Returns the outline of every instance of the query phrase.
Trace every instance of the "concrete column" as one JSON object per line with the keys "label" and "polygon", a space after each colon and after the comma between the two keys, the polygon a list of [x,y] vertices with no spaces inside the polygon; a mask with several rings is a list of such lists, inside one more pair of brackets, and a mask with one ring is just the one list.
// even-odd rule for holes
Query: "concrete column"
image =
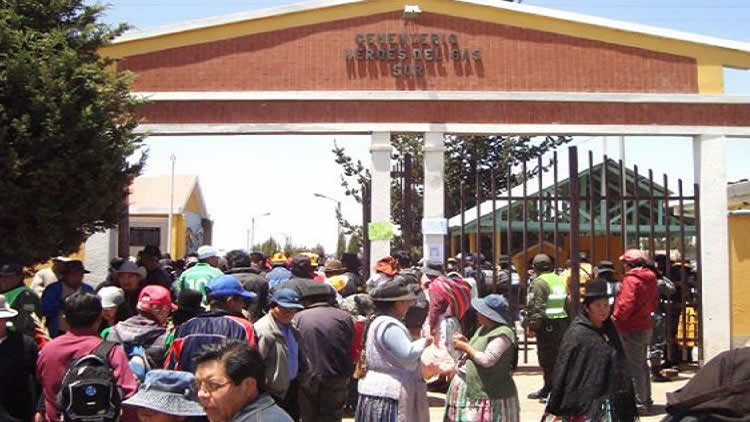
{"label": "concrete column", "polygon": [[700,186],[700,222],[702,286],[701,322],[703,330],[703,357],[706,362],[721,352],[729,349],[731,345],[731,292],[729,274],[729,263],[726,165],[726,138],[719,136],[704,136],[695,136],[693,143],[695,180]]}
{"label": "concrete column", "polygon": [[[436,260],[443,262],[445,257],[444,242],[445,234],[433,229],[441,224],[447,228],[447,222],[445,222],[444,207],[444,154],[446,149],[444,145],[444,134],[440,132],[427,132],[424,136],[424,209],[423,232],[423,253],[425,260]],[[424,230],[429,226],[430,230]]]}
{"label": "concrete column", "polygon": [[[371,170],[372,181],[371,190],[371,222],[391,222],[391,158],[392,148],[390,138],[390,132],[374,132],[371,137],[371,146],[370,150],[372,159]],[[370,240],[370,262],[372,266],[380,259],[391,254],[389,240]]]}

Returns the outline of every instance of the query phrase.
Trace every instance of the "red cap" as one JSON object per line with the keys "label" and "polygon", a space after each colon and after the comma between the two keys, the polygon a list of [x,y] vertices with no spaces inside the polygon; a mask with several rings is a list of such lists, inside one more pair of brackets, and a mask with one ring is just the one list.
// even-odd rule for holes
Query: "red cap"
{"label": "red cap", "polygon": [[139,294],[137,307],[141,310],[150,310],[151,305],[157,305],[168,306],[173,310],[177,310],[177,306],[172,301],[170,291],[162,286],[154,285],[150,285],[143,288]]}
{"label": "red cap", "polygon": [[648,257],[644,251],[637,249],[628,249],[619,259],[625,262],[648,261]]}

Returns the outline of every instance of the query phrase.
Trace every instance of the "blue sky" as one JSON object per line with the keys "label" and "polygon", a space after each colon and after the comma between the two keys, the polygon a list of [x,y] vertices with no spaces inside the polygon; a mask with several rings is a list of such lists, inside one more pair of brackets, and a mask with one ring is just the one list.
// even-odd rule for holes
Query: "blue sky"
{"label": "blue sky", "polygon": [[[256,220],[256,240],[274,236],[280,239],[289,234],[295,243],[310,245],[322,243],[329,252],[335,248],[336,228],[332,202],[312,197],[317,192],[341,199],[344,215],[355,223],[360,221],[361,208],[352,200],[345,197],[339,183],[339,172],[332,160],[331,150],[334,138],[356,158],[369,163],[369,136],[305,136],[292,135],[188,138],[150,138],[147,142],[150,149],[149,161],[145,173],[149,175],[168,174],[172,152],[177,156],[176,173],[199,175],[208,209],[215,222],[213,239],[218,247],[228,249],[245,246],[250,217],[268,212],[272,215]],[[750,0],[552,0],[523,0],[527,4],[741,41],[750,41],[747,24],[750,13]],[[138,29],[145,29],[197,19],[293,3],[298,1],[238,0],[114,0],[104,20],[112,24],[126,22]],[[626,143],[626,162],[639,165],[641,171],[654,170],[657,180],[667,170],[672,179],[683,178],[687,187],[692,186],[692,144],[687,138],[629,138]],[[732,140],[728,142],[727,171],[729,180],[749,178],[750,140]],[[734,95],[750,95],[750,71],[729,70],[725,74],[726,93]],[[574,140],[582,154],[590,149],[598,156],[604,151],[603,142],[597,138],[581,138]],[[609,156],[618,156],[618,144],[614,139],[605,143]]]}

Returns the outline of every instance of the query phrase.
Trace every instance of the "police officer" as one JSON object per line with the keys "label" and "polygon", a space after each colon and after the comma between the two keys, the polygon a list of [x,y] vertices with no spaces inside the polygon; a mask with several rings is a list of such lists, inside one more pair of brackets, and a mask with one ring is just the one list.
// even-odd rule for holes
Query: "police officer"
{"label": "police officer", "polygon": [[35,292],[24,284],[24,275],[22,267],[16,264],[4,264],[0,266],[0,294],[4,295],[10,307],[18,312],[17,316],[10,319],[14,331],[34,337],[36,325],[33,314],[40,318],[41,312],[40,298]]}
{"label": "police officer", "polygon": [[528,395],[529,399],[545,400],[551,388],[555,362],[563,335],[569,324],[569,320],[565,308],[567,293],[566,281],[553,272],[554,267],[551,258],[544,254],[538,254],[533,258],[532,265],[536,277],[532,282],[529,290],[527,304],[527,314],[529,335],[537,338],[537,353],[539,363],[543,370],[544,386],[539,390]]}

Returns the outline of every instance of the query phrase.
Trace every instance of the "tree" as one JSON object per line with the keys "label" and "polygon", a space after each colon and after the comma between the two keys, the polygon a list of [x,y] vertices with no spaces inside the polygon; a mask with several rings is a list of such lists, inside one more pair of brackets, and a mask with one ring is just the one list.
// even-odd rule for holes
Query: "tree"
{"label": "tree", "polygon": [[[497,193],[507,190],[509,170],[511,188],[523,182],[523,173],[519,167],[523,162],[527,162],[526,177],[529,178],[549,168],[551,161],[544,162],[539,166],[538,157],[570,141],[570,136],[549,137],[459,136],[447,136],[445,140],[446,152],[445,156],[446,216],[460,213],[460,187],[463,187],[466,208],[476,205],[477,179],[478,174],[480,199],[491,197],[492,173]],[[405,160],[408,155],[413,159],[410,175],[412,182],[412,201],[408,205],[403,201],[405,190],[402,177],[392,177],[391,192],[391,213],[394,223],[401,225],[402,234],[411,236],[412,254],[421,255],[421,220],[423,213],[423,170],[422,137],[418,135],[393,134],[391,139],[394,152],[391,159],[397,162]],[[371,176],[368,170],[360,160],[356,162],[334,141],[335,162],[342,167],[341,183],[346,194],[362,204],[362,186],[368,184]],[[361,226],[353,225],[339,215],[339,221],[349,234],[362,235]],[[404,237],[395,239],[393,248],[404,249]],[[411,216],[408,220],[411,224],[405,224],[407,214]]]}
{"label": "tree", "polygon": [[[359,253],[361,245],[361,238],[357,232],[355,232],[351,234],[348,245],[346,251],[346,252],[355,254]],[[340,254],[339,257],[341,256]]]}
{"label": "tree", "polygon": [[138,122],[135,111],[140,102],[128,93],[132,75],[110,71],[115,62],[99,55],[97,51],[127,29],[125,25],[110,27],[100,22],[103,6],[88,6],[81,0],[7,0],[0,3],[0,192],[4,193],[0,206],[0,259],[28,266],[45,261],[51,256],[74,253],[92,233],[115,227],[123,211],[122,203],[128,187],[140,171],[145,161],[145,154],[133,165],[126,160],[141,147],[141,139],[134,132]]}
{"label": "tree", "polygon": [[344,234],[342,230],[338,235],[336,251],[336,256],[339,257],[346,251],[346,239]]}

